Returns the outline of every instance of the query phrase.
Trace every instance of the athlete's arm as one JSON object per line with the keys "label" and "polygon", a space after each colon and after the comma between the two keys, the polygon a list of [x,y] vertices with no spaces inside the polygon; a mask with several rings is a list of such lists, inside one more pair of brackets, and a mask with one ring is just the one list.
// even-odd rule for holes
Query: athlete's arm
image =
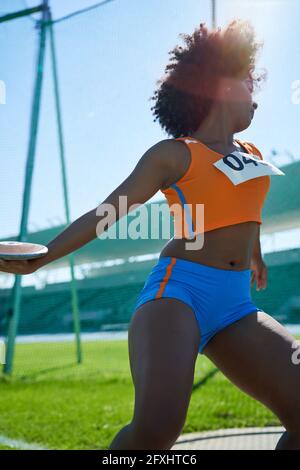
{"label": "athlete's arm", "polygon": [[257,260],[263,259],[262,258],[261,248],[260,239],[260,225],[258,225],[257,237],[256,237],[253,249],[252,255],[252,259]]}
{"label": "athlete's arm", "polygon": [[263,259],[261,251],[260,238],[260,224],[258,230],[257,237],[255,241],[251,261],[251,271],[252,269],[251,278],[251,283],[250,281],[251,289],[254,285],[254,282],[256,282],[256,290],[265,289],[267,285],[268,271],[267,267]]}
{"label": "athlete's arm", "polygon": [[[102,233],[106,230],[123,216],[130,211],[130,207],[134,204],[143,204],[153,196],[160,189],[168,186],[168,180],[178,177],[179,179],[177,161],[184,162],[182,158],[182,151],[183,147],[181,142],[171,139],[167,139],[159,142],[146,151],[142,156],[129,176],[97,207],[86,213],[77,219],[71,224],[47,245],[48,249],[47,255],[41,258],[24,262],[25,261],[0,261],[0,271],[8,272],[18,274],[28,274],[33,272],[45,265],[69,254],[101,235],[98,229],[101,218],[107,220],[107,213],[102,205],[109,204],[113,206],[115,210],[115,217],[111,217],[109,223],[103,228]],[[126,205],[129,210],[123,213],[119,205],[119,196],[126,196],[127,203]],[[96,215],[100,212],[104,215],[102,216]]]}

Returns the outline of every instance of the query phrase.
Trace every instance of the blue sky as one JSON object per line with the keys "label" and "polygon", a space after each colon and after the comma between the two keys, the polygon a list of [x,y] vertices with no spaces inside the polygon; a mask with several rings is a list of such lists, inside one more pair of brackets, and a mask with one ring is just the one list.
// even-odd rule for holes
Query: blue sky
{"label": "blue sky", "polygon": [[[75,219],[100,203],[126,178],[144,152],[157,141],[167,137],[152,116],[149,99],[155,88],[155,81],[162,76],[169,57],[167,52],[177,44],[182,44],[179,33],[190,33],[203,21],[210,25],[210,0],[115,0],[94,11],[58,24],[55,26],[71,211],[71,218]],[[300,105],[292,102],[292,84],[300,78],[300,43],[299,38],[300,0],[218,0],[217,5],[217,24],[223,26],[234,17],[252,20],[259,38],[265,41],[258,65],[268,69],[268,80],[256,97],[259,107],[251,127],[237,136],[254,142],[267,159],[273,149],[283,152],[288,151],[300,158],[298,143],[299,135]],[[34,72],[37,32],[31,19],[23,18],[0,26],[1,61],[0,78],[6,85],[6,105],[0,105],[1,138],[0,143],[1,164],[0,237],[8,237],[18,232],[28,138],[30,109]],[[64,214],[49,54],[47,49],[40,124],[32,191],[29,225],[29,229],[42,228],[64,221]],[[53,17],[57,18],[76,10],[96,3],[96,1],[71,0],[51,0]],[[1,0],[0,13],[24,8],[25,2],[22,0]],[[160,200],[163,196],[158,192],[152,200]],[[35,5],[40,2],[26,0],[28,5]]]}

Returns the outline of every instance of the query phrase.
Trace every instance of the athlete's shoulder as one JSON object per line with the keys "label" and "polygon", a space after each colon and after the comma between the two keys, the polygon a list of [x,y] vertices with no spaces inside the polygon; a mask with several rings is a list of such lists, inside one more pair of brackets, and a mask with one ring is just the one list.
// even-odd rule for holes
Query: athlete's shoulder
{"label": "athlete's shoulder", "polygon": [[183,177],[187,170],[190,166],[192,157],[191,153],[189,149],[182,140],[177,140],[173,138],[165,139],[160,141],[155,144],[156,154],[161,160],[168,167],[169,177],[167,183],[165,187],[169,187],[169,186]]}
{"label": "athlete's shoulder", "polygon": [[197,143],[197,141],[195,139],[187,137],[181,137],[177,138],[173,138],[163,139],[155,144],[162,147],[184,148],[183,147],[185,146],[181,144],[187,143],[194,142],[192,143]]}
{"label": "athlete's shoulder", "polygon": [[185,144],[181,140],[177,140],[173,138],[168,139],[164,139],[159,141],[150,148],[151,154],[154,154],[165,161],[170,163],[173,165],[176,160],[181,161],[185,159],[189,159],[189,151]]}

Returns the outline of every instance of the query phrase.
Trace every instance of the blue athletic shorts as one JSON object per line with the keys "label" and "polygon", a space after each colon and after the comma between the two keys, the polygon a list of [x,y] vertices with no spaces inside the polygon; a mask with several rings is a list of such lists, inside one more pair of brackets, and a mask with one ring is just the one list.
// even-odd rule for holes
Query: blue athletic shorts
{"label": "blue athletic shorts", "polygon": [[250,313],[260,311],[251,300],[251,289],[250,285],[251,275],[251,269],[237,270],[222,269],[174,257],[161,257],[151,271],[139,295],[135,306],[135,310],[146,302],[161,298],[173,298],[181,300],[192,308],[200,330],[200,339],[199,354],[203,354],[203,349],[211,338],[222,329]]}

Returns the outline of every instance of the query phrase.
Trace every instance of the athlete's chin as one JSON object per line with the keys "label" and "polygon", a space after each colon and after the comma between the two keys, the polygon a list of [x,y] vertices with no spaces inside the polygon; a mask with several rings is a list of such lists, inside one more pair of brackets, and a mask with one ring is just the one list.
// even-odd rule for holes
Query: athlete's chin
{"label": "athlete's chin", "polygon": [[241,132],[245,130],[250,126],[252,122],[252,118],[249,118],[249,119],[242,121],[238,123],[237,128],[235,132]]}

